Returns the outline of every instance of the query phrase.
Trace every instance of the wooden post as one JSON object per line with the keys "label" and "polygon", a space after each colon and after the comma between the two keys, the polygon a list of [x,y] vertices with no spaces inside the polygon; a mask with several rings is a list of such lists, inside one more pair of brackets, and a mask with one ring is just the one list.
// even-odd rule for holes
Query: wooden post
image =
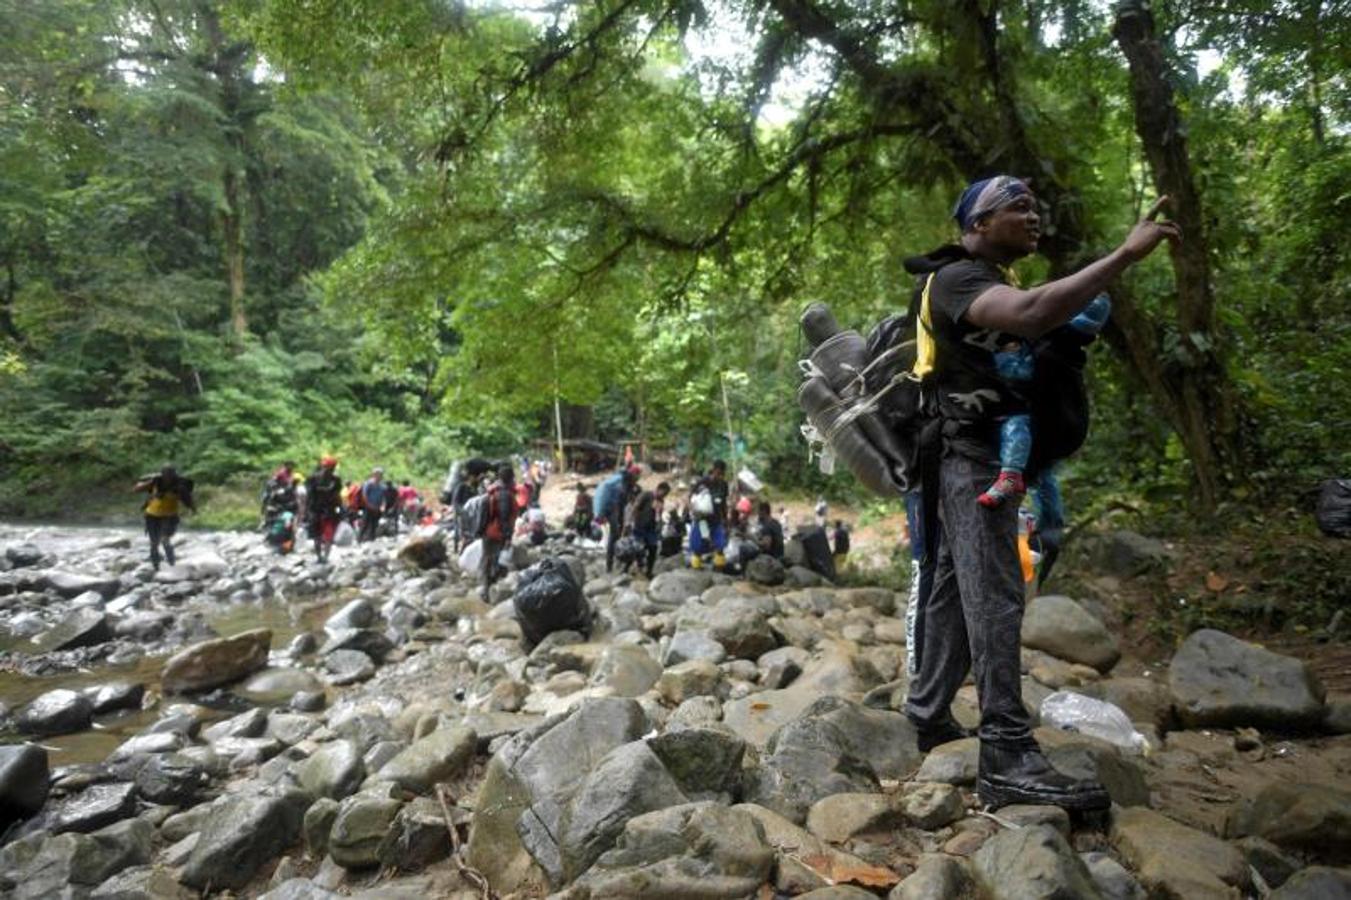
{"label": "wooden post", "polygon": [[729,456],[728,463],[732,480],[732,493],[734,497],[740,494],[739,481],[737,475],[738,469],[736,463],[736,451],[726,384],[725,371],[721,371],[720,377],[722,400],[724,411],[726,431],[729,444]]}
{"label": "wooden post", "polygon": [[556,344],[552,346],[553,353],[554,375],[554,408],[557,446],[556,451],[558,470],[560,474],[566,471],[566,457],[564,451],[559,378],[558,357]]}

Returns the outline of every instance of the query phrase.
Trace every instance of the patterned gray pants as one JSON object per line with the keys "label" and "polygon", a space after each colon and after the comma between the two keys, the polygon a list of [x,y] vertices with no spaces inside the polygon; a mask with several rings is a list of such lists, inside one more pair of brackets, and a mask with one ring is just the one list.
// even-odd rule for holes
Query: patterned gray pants
{"label": "patterned gray pants", "polygon": [[981,709],[980,740],[1012,748],[1031,744],[1030,719],[1021,699],[1020,636],[1025,596],[1017,545],[1017,505],[1010,502],[993,511],[978,505],[976,498],[997,475],[998,466],[946,452],[941,464],[939,513],[942,524],[932,591],[921,603],[914,603],[920,647],[918,671],[911,681],[906,713],[914,722],[940,722],[949,715],[951,703],[973,665]]}

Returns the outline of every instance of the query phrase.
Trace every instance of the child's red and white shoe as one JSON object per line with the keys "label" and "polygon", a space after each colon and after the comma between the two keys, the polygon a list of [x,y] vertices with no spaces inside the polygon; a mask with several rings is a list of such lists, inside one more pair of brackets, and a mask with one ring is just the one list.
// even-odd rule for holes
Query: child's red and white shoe
{"label": "child's red and white shoe", "polygon": [[1026,489],[1022,473],[1010,470],[1001,470],[995,482],[977,498],[978,503],[984,507],[992,509],[1000,507],[1008,498],[1020,498],[1026,493]]}

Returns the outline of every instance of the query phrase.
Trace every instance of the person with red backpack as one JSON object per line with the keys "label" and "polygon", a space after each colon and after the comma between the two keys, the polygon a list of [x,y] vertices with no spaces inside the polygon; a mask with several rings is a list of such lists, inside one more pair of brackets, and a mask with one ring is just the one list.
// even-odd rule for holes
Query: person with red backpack
{"label": "person with red backpack", "polygon": [[482,543],[481,574],[483,583],[479,592],[483,600],[488,602],[492,585],[501,572],[498,557],[510,541],[514,532],[515,520],[526,505],[519,501],[515,483],[513,467],[508,463],[499,467],[497,481],[488,489],[487,516],[481,537]]}

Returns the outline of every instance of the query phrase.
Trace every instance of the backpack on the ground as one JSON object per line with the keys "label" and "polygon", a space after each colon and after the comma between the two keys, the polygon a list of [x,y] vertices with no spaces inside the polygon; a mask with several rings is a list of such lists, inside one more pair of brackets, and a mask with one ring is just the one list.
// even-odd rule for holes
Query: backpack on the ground
{"label": "backpack on the ground", "polygon": [[799,531],[798,536],[802,544],[807,568],[828,579],[833,581],[837,575],[832,552],[825,530],[817,525]]}
{"label": "backpack on the ground", "polygon": [[537,644],[550,633],[563,630],[573,630],[589,636],[591,629],[591,609],[571,569],[565,561],[552,557],[547,557],[521,573],[513,597],[513,605],[525,642],[530,646]]}

